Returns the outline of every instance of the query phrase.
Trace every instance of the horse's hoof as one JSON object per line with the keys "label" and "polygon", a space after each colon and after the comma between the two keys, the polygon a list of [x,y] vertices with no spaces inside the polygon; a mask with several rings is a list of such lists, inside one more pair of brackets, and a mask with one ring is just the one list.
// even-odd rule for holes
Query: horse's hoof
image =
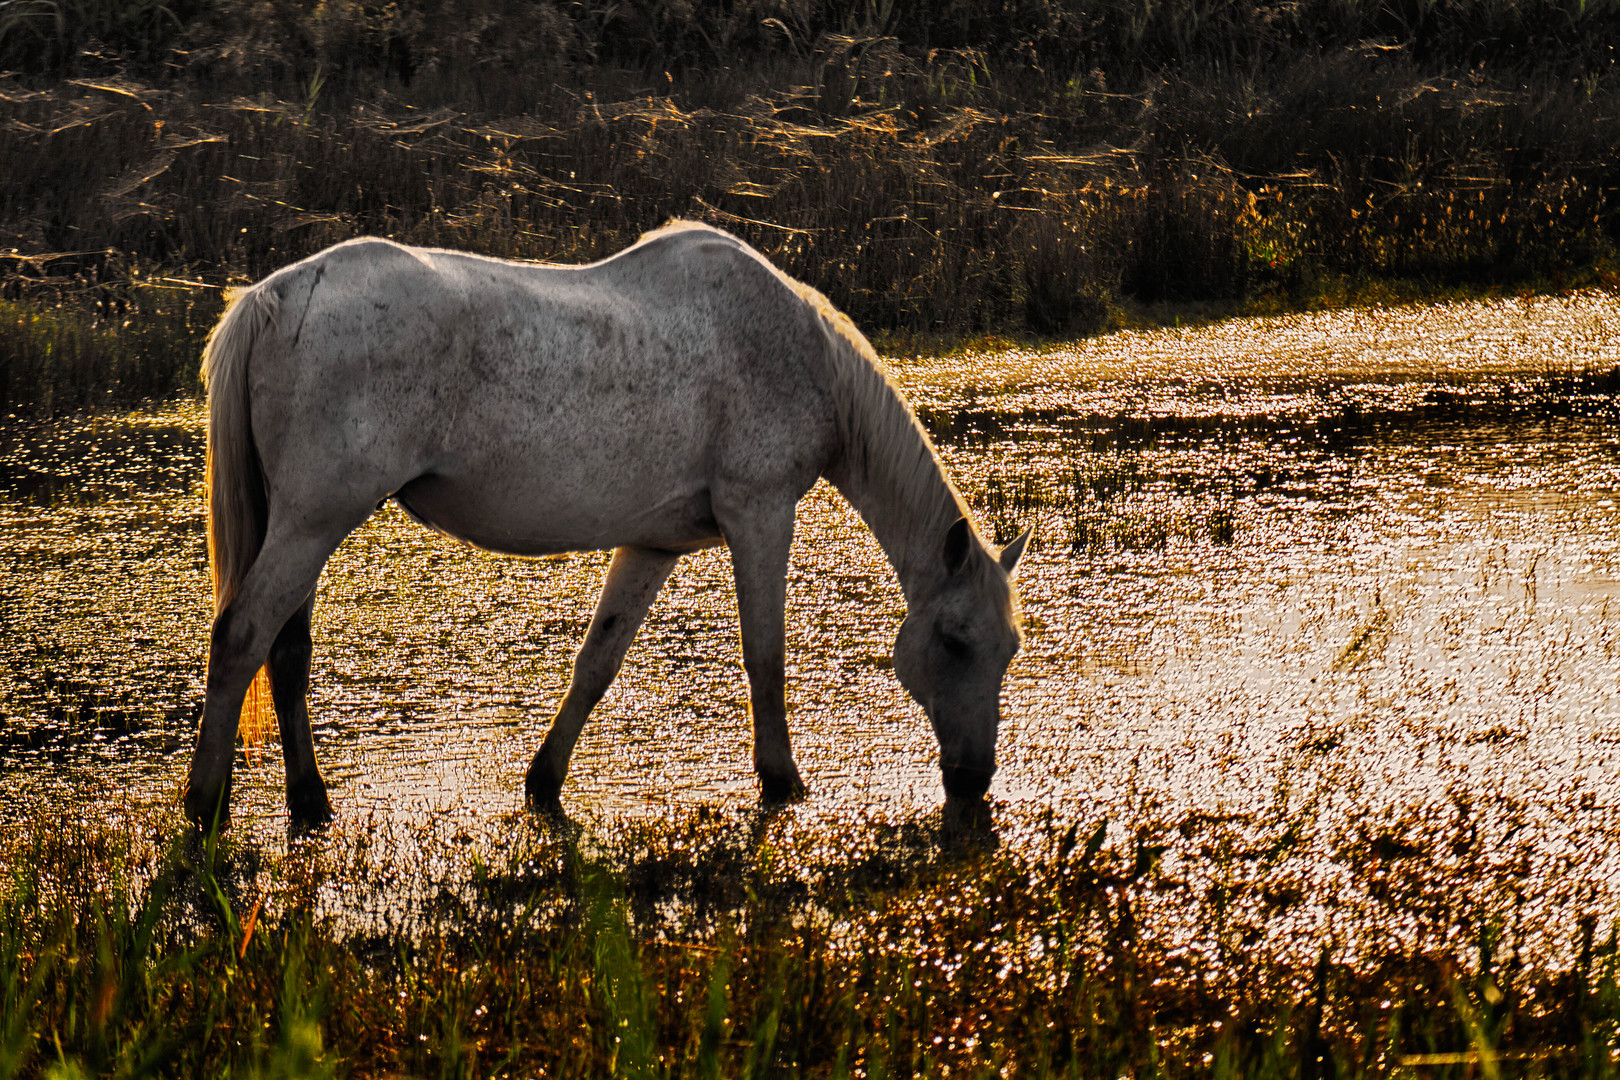
{"label": "horse's hoof", "polygon": [[182,802],[184,815],[200,832],[222,831],[229,825],[229,802],[230,786],[228,780],[225,785],[214,787],[189,782],[183,792]]}
{"label": "horse's hoof", "polygon": [[802,800],[807,794],[807,788],[796,771],[785,775],[762,773],[758,774],[761,786],[762,799],[768,804],[778,804]]}
{"label": "horse's hoof", "polygon": [[994,766],[983,768],[961,765],[956,766],[942,765],[942,773],[943,785],[949,798],[969,802],[983,797],[988,790],[995,772]]}
{"label": "horse's hoof", "polygon": [[334,816],[324,782],[318,779],[313,782],[289,787],[287,797],[290,826],[298,831],[305,831],[319,828],[329,823]]}
{"label": "horse's hoof", "polygon": [[538,812],[550,812],[560,807],[560,794],[564,779],[537,757],[527,772],[525,783],[525,797],[528,808]]}
{"label": "horse's hoof", "polygon": [[560,806],[561,784],[549,777],[538,778],[531,774],[526,781],[525,790],[526,805],[533,811],[548,811]]}
{"label": "horse's hoof", "polygon": [[548,777],[538,778],[531,774],[525,785],[526,806],[532,811],[543,813],[549,813],[560,809],[561,804],[560,800],[561,784]]}
{"label": "horse's hoof", "polygon": [[560,830],[565,834],[571,834],[576,829],[560,799],[555,798],[549,801],[541,801],[528,798],[526,805],[531,822],[549,831],[555,832]]}

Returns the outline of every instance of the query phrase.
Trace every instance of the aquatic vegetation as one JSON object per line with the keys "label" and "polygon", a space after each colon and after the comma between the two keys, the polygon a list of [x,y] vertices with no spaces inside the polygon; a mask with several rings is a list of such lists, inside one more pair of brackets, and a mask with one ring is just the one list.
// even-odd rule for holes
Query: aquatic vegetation
{"label": "aquatic vegetation", "polygon": [[1164,550],[1171,542],[1231,544],[1238,528],[1236,493],[1176,493],[1172,478],[1155,476],[1141,452],[1103,453],[1076,451],[1065,473],[1052,485],[1026,467],[1015,478],[997,474],[985,479],[975,498],[998,543],[1022,533],[1021,522],[1056,518],[1064,525],[1061,537],[1073,552]]}
{"label": "aquatic vegetation", "polygon": [[[1612,297],[1581,295],[1257,319],[1033,349],[897,360],[893,369],[984,519],[1039,518],[1024,589],[1025,648],[1008,675],[998,779],[982,815],[941,807],[934,739],[885,666],[903,602],[869,534],[829,490],[806,497],[788,582],[795,735],[812,798],[762,813],[747,767],[746,706],[725,553],[695,555],[678,570],[581,748],[566,820],[520,814],[522,777],[606,566],[601,555],[518,563],[450,544],[386,509],[340,549],[320,583],[315,714],[339,820],[327,832],[289,836],[276,754],[242,751],[236,829],[213,848],[186,845],[174,801],[196,720],[208,611],[200,500],[200,409],[0,423],[0,855],[0,1073],[179,1074],[834,1076],[908,1075],[1613,1077],[1620,1061],[1620,808],[1615,804],[1620,666],[1620,470],[1611,373],[1620,323]],[[1079,506],[1153,541],[1075,546],[1066,516]]]}
{"label": "aquatic vegetation", "polygon": [[[1242,828],[1189,818],[1172,831],[1009,814],[995,815],[1019,843],[996,845],[994,832],[955,831],[937,816],[807,847],[779,822],[697,813],[599,838],[562,823],[500,822],[509,850],[491,862],[427,841],[442,901],[416,910],[411,925],[363,933],[318,917],[311,903],[333,874],[356,883],[383,869],[362,854],[339,868],[332,839],[301,840],[279,855],[221,839],[217,848],[153,821],[57,821],[6,831],[8,878],[0,892],[0,1076],[39,1075],[57,1067],[87,1075],[324,1075],[837,1076],[966,1075],[1357,1076],[1466,1064],[1500,1075],[1612,1077],[1620,1049],[1620,959],[1614,927],[1589,918],[1556,930],[1570,937],[1562,960],[1525,953],[1521,915],[1511,898],[1458,912],[1456,925],[1432,927],[1441,946],[1358,951],[1349,940],[1294,943],[1255,930],[1320,897],[1291,895],[1284,884],[1290,833],[1241,837]],[[1410,896],[1450,886],[1441,868],[1372,845],[1366,852]],[[1162,898],[1189,899],[1205,914],[1189,940]]]}

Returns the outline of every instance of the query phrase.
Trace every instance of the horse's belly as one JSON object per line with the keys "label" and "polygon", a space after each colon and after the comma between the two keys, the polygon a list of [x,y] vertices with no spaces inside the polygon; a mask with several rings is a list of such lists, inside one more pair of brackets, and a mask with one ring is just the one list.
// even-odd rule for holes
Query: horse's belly
{"label": "horse's belly", "polygon": [[629,546],[684,551],[710,546],[721,540],[707,490],[660,495],[637,492],[598,491],[592,497],[559,499],[553,491],[485,493],[465,488],[435,476],[416,480],[396,493],[396,501],[413,517],[428,526],[488,550],[524,556],[537,556]]}

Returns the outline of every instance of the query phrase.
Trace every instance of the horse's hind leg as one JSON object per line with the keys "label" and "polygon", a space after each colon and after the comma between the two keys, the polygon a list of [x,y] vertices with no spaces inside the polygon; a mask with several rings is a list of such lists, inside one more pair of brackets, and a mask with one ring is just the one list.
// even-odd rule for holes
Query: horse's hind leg
{"label": "horse's hind leg", "polygon": [[659,550],[624,547],[615,550],[593,619],[574,661],[571,680],[550,729],[526,776],[526,795],[531,806],[549,806],[558,799],[572,753],[590,711],[606,691],[619,670],[629,646],[656,595],[680,558],[677,554]]}
{"label": "horse's hind leg", "polygon": [[211,636],[205,707],[184,796],[184,811],[190,820],[203,829],[227,822],[235,742],[242,703],[248,686],[286,624],[311,595],[324,563],[349,529],[335,529],[329,534],[284,534],[272,524],[263,546],[230,604],[215,619]]}
{"label": "horse's hind leg", "polygon": [[298,826],[318,825],[330,820],[332,813],[325,786],[315,759],[307,705],[307,693],[312,651],[311,622],[314,597],[313,592],[282,627],[270,649],[269,658],[270,681],[285,762],[287,799],[291,820]]}

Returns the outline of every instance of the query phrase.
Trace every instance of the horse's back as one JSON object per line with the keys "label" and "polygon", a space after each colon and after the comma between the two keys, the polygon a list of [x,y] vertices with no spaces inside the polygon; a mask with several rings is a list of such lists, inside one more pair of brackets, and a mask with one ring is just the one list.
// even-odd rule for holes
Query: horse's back
{"label": "horse's back", "polygon": [[284,329],[293,328],[290,361],[316,368],[313,378],[338,379],[344,358],[364,359],[369,376],[396,364],[415,379],[473,388],[486,385],[517,391],[545,383],[587,382],[604,363],[623,370],[678,358],[677,371],[708,382],[736,377],[758,383],[760,389],[793,385],[801,373],[816,379],[815,311],[794,292],[794,285],[734,236],[705,226],[679,222],[606,259],[581,266],[522,263],[448,250],[411,247],[381,238],[359,238],[336,245],[265,279],[280,295]]}
{"label": "horse's back", "polygon": [[697,226],[661,231],[612,258],[577,268],[526,264],[367,239],[346,242],[275,274],[262,285],[279,292],[281,346],[253,363],[254,429],[272,479],[287,487],[343,484],[356,500],[394,493],[422,519],[485,546],[530,553],[626,543],[694,544],[714,534],[712,498],[740,486],[807,488],[830,449],[834,426],[816,364],[816,315],[774,269],[729,235]]}

